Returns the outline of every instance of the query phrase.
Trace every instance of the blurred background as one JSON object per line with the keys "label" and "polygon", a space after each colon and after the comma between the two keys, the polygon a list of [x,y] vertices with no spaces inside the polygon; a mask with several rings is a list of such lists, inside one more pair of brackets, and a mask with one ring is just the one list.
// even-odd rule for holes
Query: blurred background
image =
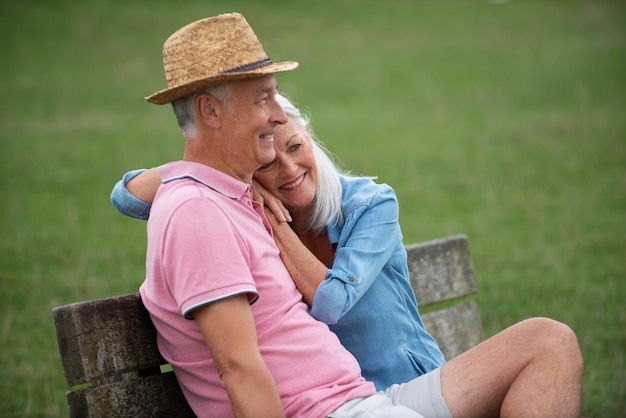
{"label": "blurred background", "polygon": [[585,360],[583,415],[590,417],[626,417],[626,2],[615,0],[457,0],[388,0],[248,1],[82,0],[25,0],[0,4],[0,37],[3,41],[0,70],[0,186],[5,199],[0,214],[0,417],[67,417],[63,379],[51,313],[53,306],[135,292],[144,278],[145,223],[120,216],[108,201],[111,188],[127,169],[155,166],[182,157],[183,142],[170,108],[145,104],[142,98],[165,87],[161,55],[162,42],[177,29],[200,18],[236,10],[244,14],[274,61],[297,60],[301,68],[278,76],[280,89],[312,115],[313,127],[322,140],[354,173],[376,176],[396,189],[401,206],[401,221],[406,244],[462,233],[469,237],[479,289],[477,298],[487,336],[529,316],[549,316],[569,324],[579,337]]}

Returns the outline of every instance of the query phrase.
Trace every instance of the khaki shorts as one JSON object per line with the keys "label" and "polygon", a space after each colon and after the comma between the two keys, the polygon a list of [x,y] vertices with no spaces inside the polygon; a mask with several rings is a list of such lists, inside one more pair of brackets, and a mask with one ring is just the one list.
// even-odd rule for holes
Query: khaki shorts
{"label": "khaki shorts", "polygon": [[354,399],[346,403],[332,413],[327,416],[330,418],[386,418],[390,417],[399,418],[453,418],[441,394],[440,367],[426,374],[406,383],[393,385],[386,390],[370,397]]}

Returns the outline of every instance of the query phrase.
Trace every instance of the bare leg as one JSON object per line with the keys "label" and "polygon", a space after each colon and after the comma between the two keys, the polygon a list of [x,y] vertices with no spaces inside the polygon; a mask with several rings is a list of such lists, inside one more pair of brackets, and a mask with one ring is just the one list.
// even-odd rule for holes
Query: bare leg
{"label": "bare leg", "polygon": [[576,336],[567,325],[545,318],[536,318],[523,321],[503,331],[446,363],[441,370],[442,394],[454,418],[471,417],[579,417],[581,398],[581,384],[583,369],[583,362]]}

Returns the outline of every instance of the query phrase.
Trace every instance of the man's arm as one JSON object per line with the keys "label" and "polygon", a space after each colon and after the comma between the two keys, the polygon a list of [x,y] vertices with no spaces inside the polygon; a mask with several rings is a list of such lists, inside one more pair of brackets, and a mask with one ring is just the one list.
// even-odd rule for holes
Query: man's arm
{"label": "man's arm", "polygon": [[240,294],[215,302],[194,310],[193,314],[212,356],[236,417],[285,417],[284,412],[275,383],[259,351],[255,325],[247,295]]}

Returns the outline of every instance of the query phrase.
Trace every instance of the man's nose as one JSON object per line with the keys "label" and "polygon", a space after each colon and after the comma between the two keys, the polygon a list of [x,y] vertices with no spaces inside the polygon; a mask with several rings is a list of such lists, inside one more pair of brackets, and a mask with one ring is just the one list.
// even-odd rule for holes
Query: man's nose
{"label": "man's nose", "polygon": [[272,110],[271,121],[278,124],[286,124],[287,122],[287,117],[284,111],[281,106],[280,106],[276,100],[273,101],[274,105]]}

